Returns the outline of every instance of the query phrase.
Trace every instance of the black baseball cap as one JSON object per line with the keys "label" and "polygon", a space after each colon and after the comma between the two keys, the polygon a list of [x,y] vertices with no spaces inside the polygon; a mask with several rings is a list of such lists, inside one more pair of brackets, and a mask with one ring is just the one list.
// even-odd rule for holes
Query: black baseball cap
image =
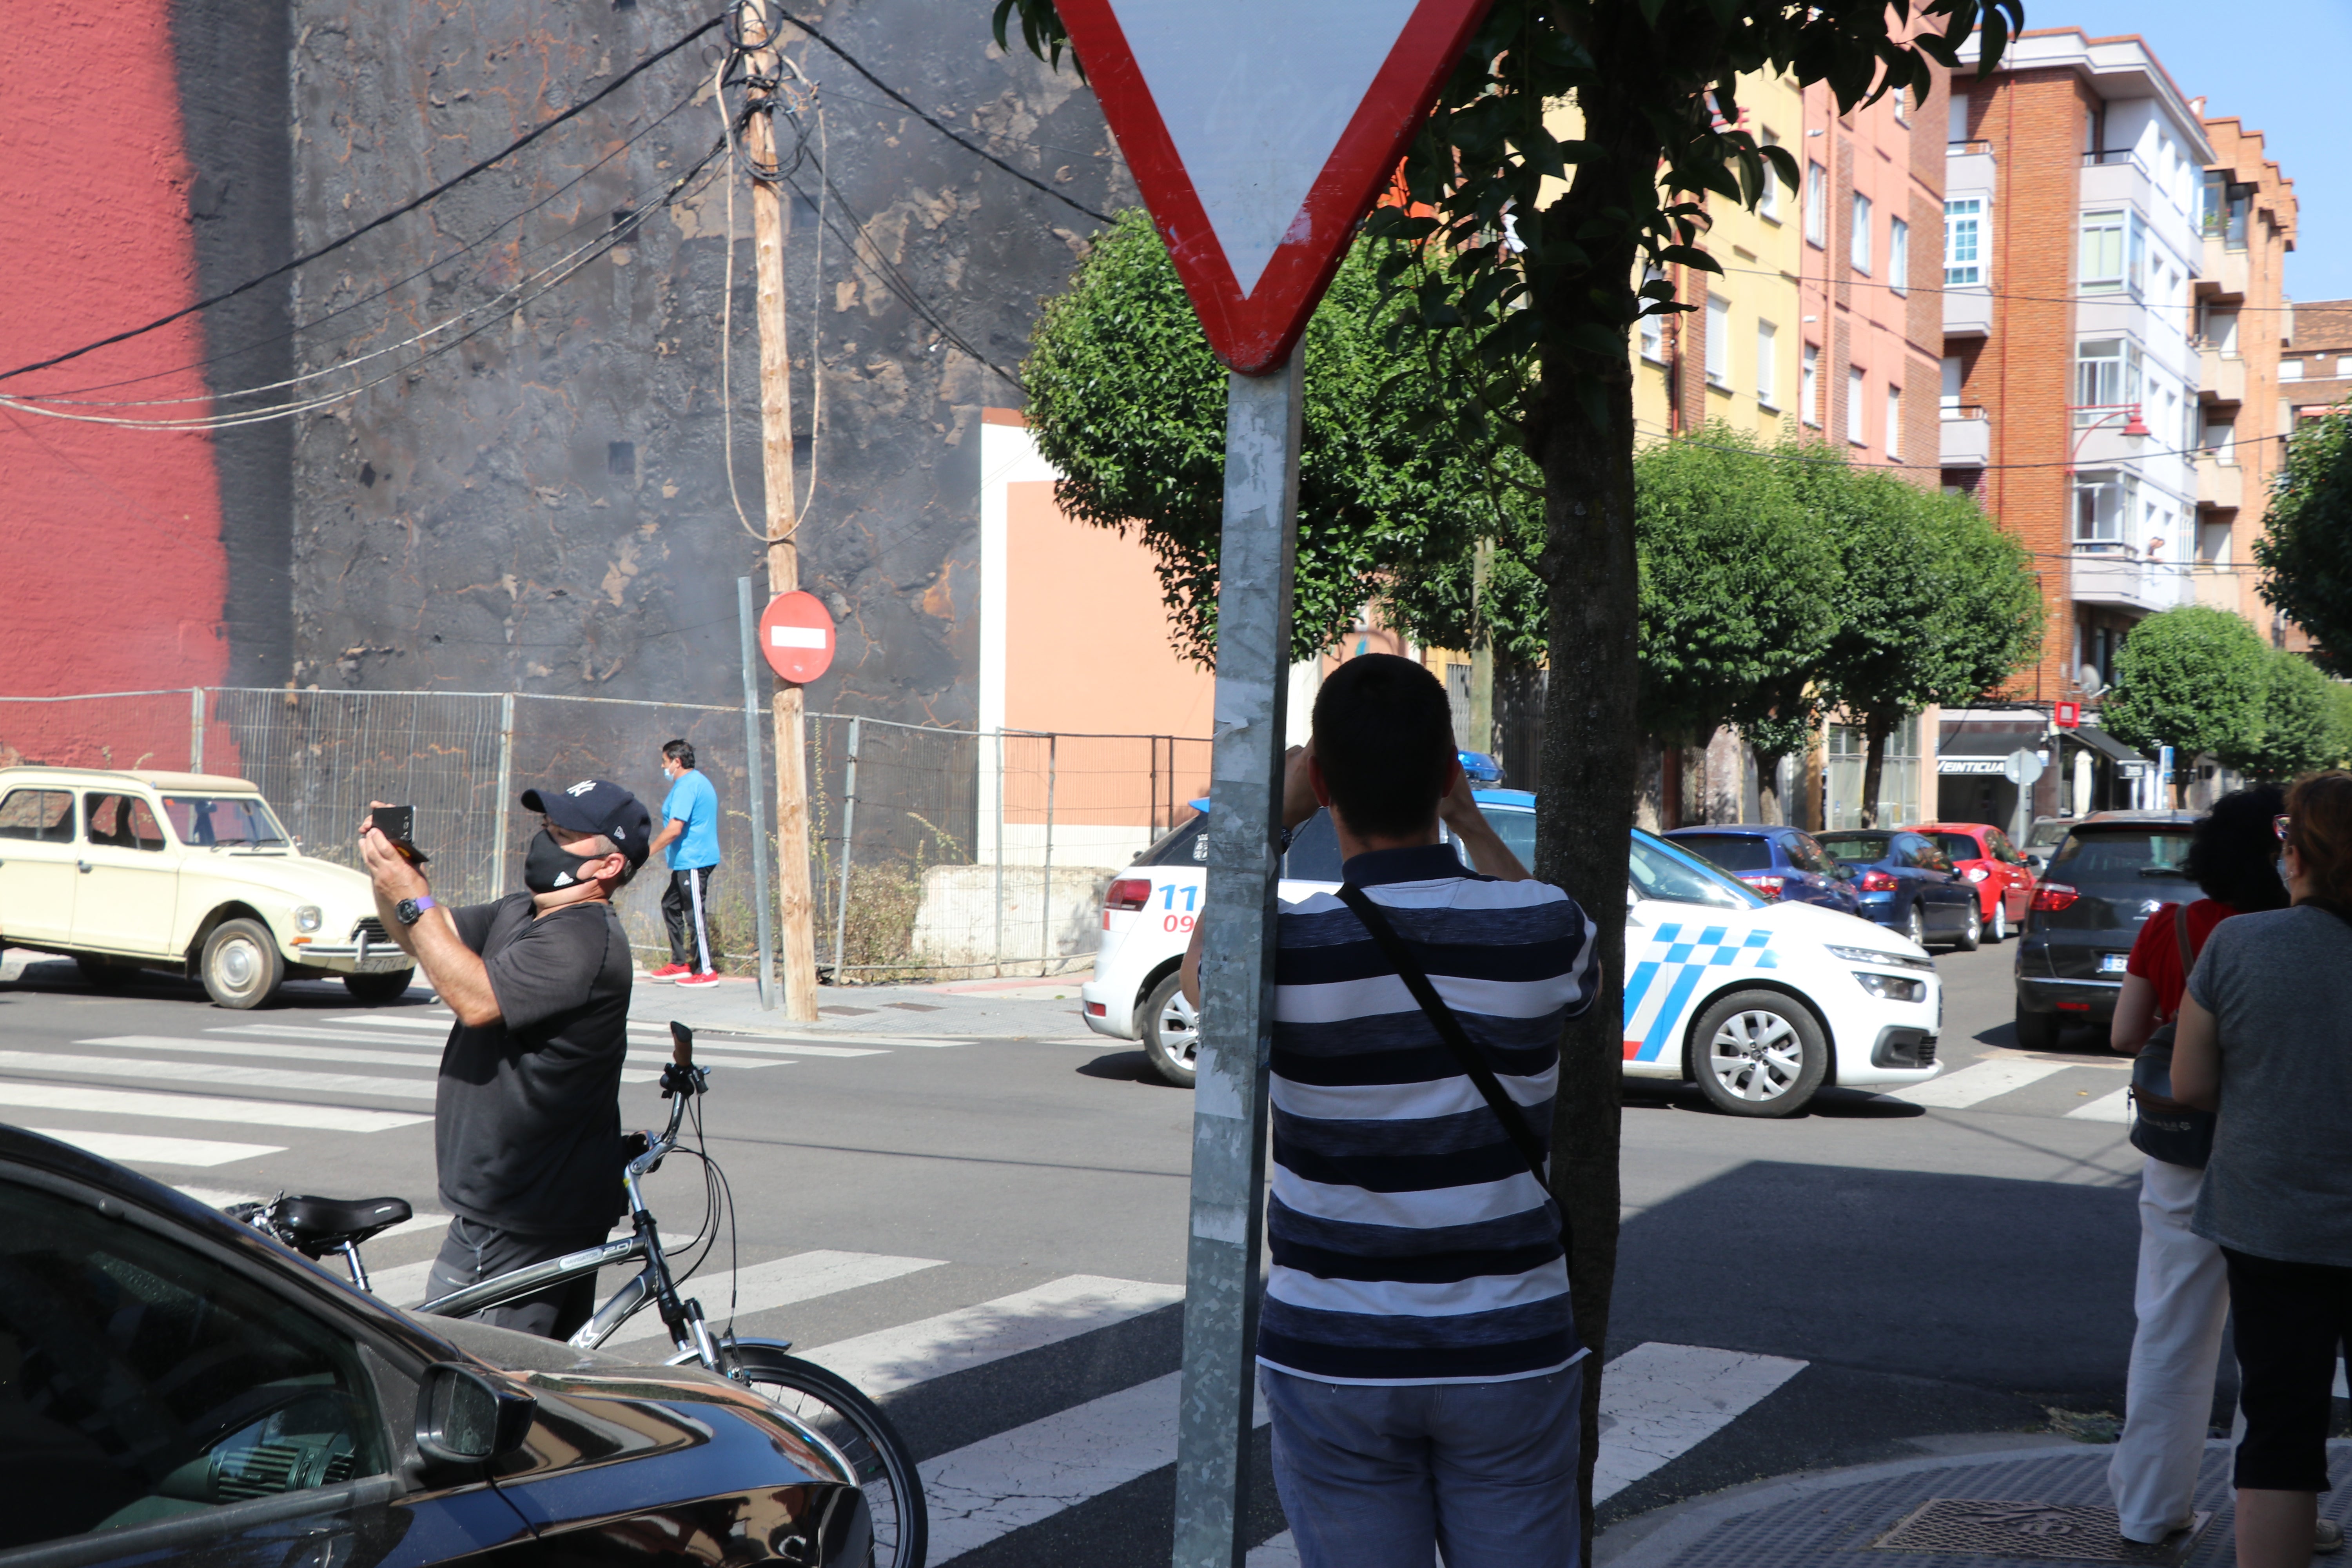
{"label": "black baseball cap", "polygon": [[607,837],[635,867],[642,865],[649,856],[652,829],[651,814],[632,792],[609,781],[590,778],[561,788],[530,789],[523,792],[519,801],[526,810],[546,816],[550,821],[575,831],[595,833]]}

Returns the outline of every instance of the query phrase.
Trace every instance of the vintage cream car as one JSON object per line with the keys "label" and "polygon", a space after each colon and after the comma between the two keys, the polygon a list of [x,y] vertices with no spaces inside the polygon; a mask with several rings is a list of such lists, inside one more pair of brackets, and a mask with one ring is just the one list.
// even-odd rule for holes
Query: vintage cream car
{"label": "vintage cream car", "polygon": [[410,984],[414,961],[384,934],[364,875],[299,852],[252,782],[206,774],[20,766],[0,769],[0,944],[71,955],[93,984],[128,985],[142,969],[170,969],[201,980],[215,1004],[247,1009],[267,1001],[287,978],[340,975],[354,998],[368,1004],[396,998]]}

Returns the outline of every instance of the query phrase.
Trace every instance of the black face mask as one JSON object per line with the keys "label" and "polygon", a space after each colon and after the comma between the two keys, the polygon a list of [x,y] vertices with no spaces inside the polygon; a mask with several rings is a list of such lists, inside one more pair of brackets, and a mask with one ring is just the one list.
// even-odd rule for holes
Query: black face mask
{"label": "black face mask", "polygon": [[523,870],[524,886],[535,893],[550,893],[583,881],[582,871],[586,865],[607,858],[603,855],[577,857],[568,851],[544,828],[528,846]]}

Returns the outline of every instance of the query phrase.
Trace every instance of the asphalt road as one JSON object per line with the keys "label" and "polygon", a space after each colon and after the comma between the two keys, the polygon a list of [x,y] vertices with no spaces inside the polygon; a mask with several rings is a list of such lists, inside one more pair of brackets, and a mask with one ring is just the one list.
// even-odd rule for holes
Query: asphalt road
{"label": "asphalt road", "polygon": [[[1696,1346],[1694,1366],[1760,1368],[1768,1390],[1622,1486],[1603,1507],[1603,1522],[1697,1493],[1796,1469],[1914,1453],[1905,1438],[2042,1426],[2048,1408],[2119,1411],[2128,1347],[2137,1163],[2119,1121],[2099,1119],[2126,1074],[2085,1036],[2054,1057],[2029,1058],[2014,1049],[2005,946],[1938,960],[1947,985],[1944,1082],[2015,1084],[1966,1106],[1925,1106],[1856,1091],[1828,1090],[1807,1114],[1761,1122],[1712,1113],[1693,1091],[1630,1094],[1624,1119],[1624,1232],[1607,1355]],[[1156,1454],[1152,1383],[1178,1366],[1185,1214],[1191,1096],[1151,1079],[1139,1051],[1084,1033],[1073,1000],[1018,1008],[1023,1037],[943,1034],[922,1006],[830,1021],[822,1056],[778,1040],[719,1049],[706,1125],[738,1201],[731,1238],[740,1260],[792,1271],[825,1254],[829,1285],[763,1288],[800,1299],[742,1312],[740,1329],[823,1348],[942,1315],[1098,1279],[1128,1304],[1083,1326],[914,1382],[886,1399],[919,1457],[961,1476],[1012,1466],[999,1490],[1045,1491],[948,1521],[962,1563],[1154,1564],[1164,1561],[1173,1468]],[[192,986],[163,980],[115,995],[89,991],[68,964],[0,969],[0,1119],[79,1137],[210,1139],[251,1151],[201,1167],[132,1156],[125,1163],[205,1194],[396,1194],[434,1211],[430,1067],[441,1014],[417,991],[404,1007],[361,1010],[337,986],[294,986],[266,1013],[224,1014]],[[361,1106],[416,1118],[376,1131],[237,1126],[106,1111],[115,1092]],[[666,1232],[698,1229],[704,1193],[691,1163],[674,1160],[649,1188]],[[370,1247],[373,1267],[414,1277],[439,1242],[429,1225]],[[694,1289],[723,1319],[729,1294],[725,1237]],[[663,1111],[651,1082],[625,1085],[625,1116],[653,1122]],[[1279,1512],[1261,1483],[1253,1539],[1279,1531]],[[1034,1459],[1053,1484],[1012,1473]],[[303,1073],[343,1075],[330,1093]]]}

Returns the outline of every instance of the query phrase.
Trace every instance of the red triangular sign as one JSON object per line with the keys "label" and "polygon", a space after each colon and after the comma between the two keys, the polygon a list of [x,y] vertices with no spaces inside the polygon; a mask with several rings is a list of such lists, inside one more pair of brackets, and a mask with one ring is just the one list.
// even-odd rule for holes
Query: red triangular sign
{"label": "red triangular sign", "polygon": [[1284,364],[1370,204],[1386,185],[1490,0],[1059,0],[1058,12],[1218,357],[1243,374],[1265,374]]}

